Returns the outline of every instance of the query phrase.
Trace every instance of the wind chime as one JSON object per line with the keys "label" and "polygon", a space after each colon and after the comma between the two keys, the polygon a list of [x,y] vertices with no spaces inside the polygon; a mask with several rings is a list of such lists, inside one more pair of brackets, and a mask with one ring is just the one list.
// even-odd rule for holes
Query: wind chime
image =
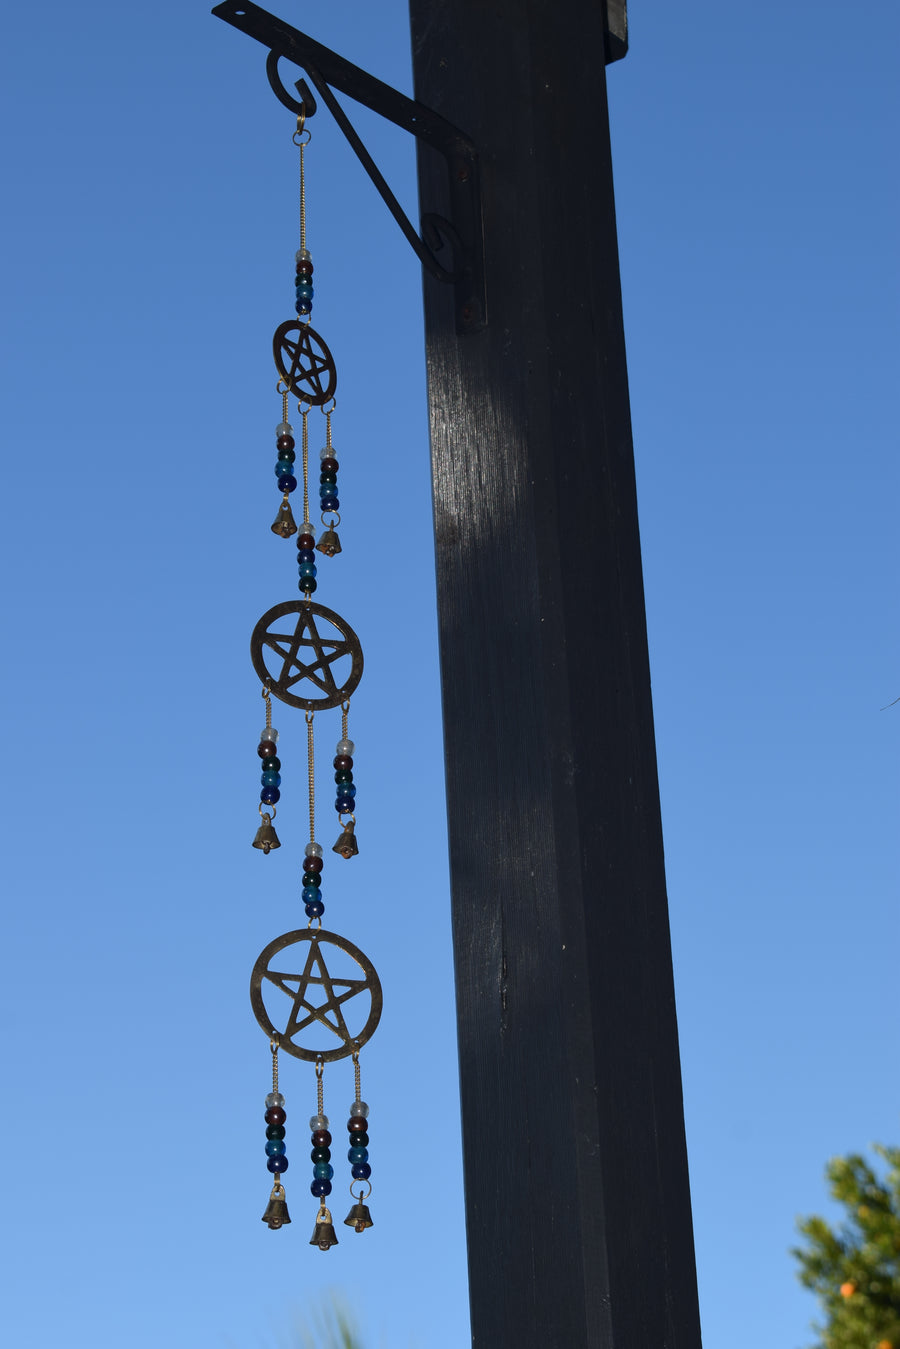
{"label": "wind chime", "polygon": [[[350,699],[363,673],[363,654],[356,634],[342,616],[312,600],[317,588],[316,552],[329,560],[341,552],[337,454],[331,437],[337,379],[334,360],[324,341],[310,326],[313,296],[313,262],[306,244],[305,150],[311,136],[302,111],[292,140],[299,148],[300,176],[299,248],[296,254],[295,317],[278,326],[272,343],[282,407],[276,433],[278,490],[283,496],[271,531],[285,541],[296,535],[300,598],[276,604],[257,623],[251,638],[251,661],[261,681],[266,711],[258,747],[262,768],[258,831],[252,845],[266,854],[281,846],[274,824],[280,793],[282,764],[278,754],[279,733],[272,725],[272,697],[305,713],[307,740],[309,838],[304,849],[300,890],[308,925],[273,939],[260,954],[252,971],[250,993],[254,1015],[269,1039],[272,1061],[272,1089],[265,1099],[266,1165],[274,1180],[263,1221],[274,1231],[290,1223],[283,1180],[287,1168],[285,1098],[279,1088],[279,1051],[316,1065],[316,1108],[310,1120],[312,1175],[310,1190],[319,1203],[311,1244],[325,1251],[338,1242],[326,1200],[333,1188],[332,1135],[324,1101],[325,1064],[350,1057],[354,1067],[354,1094],[348,1117],[350,1190],[354,1203],[344,1223],[359,1233],[373,1225],[366,1202],[371,1192],[369,1153],[369,1108],[361,1096],[360,1050],[377,1028],[383,1004],[378,974],[366,955],[348,940],[322,927],[325,853],[316,836],[314,731],[318,714],[339,707],[343,716],[333,764],[340,834],[331,851],[346,860],[357,855],[353,742],[349,738]],[[314,407],[325,415],[324,444],[320,454],[319,510],[323,531],[317,545],[309,498],[309,418]],[[300,480],[297,475],[296,437],[289,416],[289,399],[295,397],[300,420]],[[291,496],[302,485],[303,519],[298,528],[291,507]]]}

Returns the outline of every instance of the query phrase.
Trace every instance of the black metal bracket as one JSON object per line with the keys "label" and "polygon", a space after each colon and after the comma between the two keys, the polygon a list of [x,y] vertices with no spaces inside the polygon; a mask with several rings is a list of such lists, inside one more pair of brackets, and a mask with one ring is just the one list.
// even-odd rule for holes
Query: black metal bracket
{"label": "black metal bracket", "polygon": [[[470,333],[484,328],[487,322],[480,184],[477,150],[469,138],[436,113],[384,83],[248,0],[226,0],[212,9],[212,13],[269,48],[266,73],[277,98],[291,110],[311,117],[317,106],[305,80],[296,84],[301,99],[295,100],[282,85],[276,69],[282,55],[303,70],[332,115],[427,272],[438,281],[454,285],[457,332]],[[406,215],[332,91],[337,89],[433,147],[445,158],[448,170],[450,220],[433,213],[423,214],[421,237]],[[453,253],[452,265],[445,267],[434,255],[448,244]]]}

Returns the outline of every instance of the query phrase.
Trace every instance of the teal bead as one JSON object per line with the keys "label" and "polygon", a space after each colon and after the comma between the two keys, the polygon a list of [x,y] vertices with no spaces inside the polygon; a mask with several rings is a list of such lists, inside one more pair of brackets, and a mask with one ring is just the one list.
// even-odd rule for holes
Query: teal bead
{"label": "teal bead", "polygon": [[302,878],[304,887],[320,887],[322,883],[321,874],[310,871],[304,871]]}
{"label": "teal bead", "polygon": [[323,472],[320,476],[320,483],[323,485],[327,484],[330,485],[336,485],[337,481],[337,477],[336,473]]}
{"label": "teal bead", "polygon": [[353,1146],[348,1149],[347,1159],[352,1163],[368,1162],[368,1149],[362,1146]]}
{"label": "teal bead", "polygon": [[335,772],[334,777],[335,783],[352,783],[353,779],[352,769],[342,769]]}
{"label": "teal bead", "polygon": [[367,1148],[369,1143],[369,1137],[367,1133],[364,1132],[360,1133],[354,1133],[350,1136],[353,1142],[353,1146],[363,1149]]}
{"label": "teal bead", "polygon": [[263,771],[272,771],[279,772],[281,765],[280,761],[277,757],[274,756],[270,757],[262,758],[261,766]]}
{"label": "teal bead", "polygon": [[313,1172],[315,1179],[324,1180],[332,1180],[334,1173],[333,1167],[328,1162],[319,1162],[314,1165]]}
{"label": "teal bead", "polygon": [[270,1157],[279,1156],[285,1154],[286,1146],[283,1139],[273,1138],[268,1140],[265,1146],[266,1155]]}
{"label": "teal bead", "polygon": [[330,1162],[331,1153],[329,1148],[325,1147],[313,1147],[309,1156],[314,1163],[326,1163]]}
{"label": "teal bead", "polygon": [[315,564],[311,562],[302,562],[298,568],[298,574],[301,576],[315,577],[317,574],[317,569]]}
{"label": "teal bead", "polygon": [[261,778],[262,786],[279,787],[281,783],[281,775],[276,771],[269,770],[262,773]]}

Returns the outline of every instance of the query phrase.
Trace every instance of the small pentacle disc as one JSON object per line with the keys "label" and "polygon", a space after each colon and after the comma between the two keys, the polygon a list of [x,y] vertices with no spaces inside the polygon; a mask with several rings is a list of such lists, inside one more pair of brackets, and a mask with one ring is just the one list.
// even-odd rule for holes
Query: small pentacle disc
{"label": "small pentacle disc", "polygon": [[344,938],[321,929],[308,928],[290,932],[275,939],[262,951],[252,971],[250,986],[251,1005],[258,1022],[270,1039],[276,1037],[280,1049],[307,1061],[333,1061],[349,1056],[372,1036],[380,1020],[383,1003],[382,988],[376,970],[365,954]]}
{"label": "small pentacle disc", "polygon": [[273,340],[273,351],[276,367],[289,392],[298,399],[314,405],[324,404],[334,396],[337,380],[335,362],[325,342],[311,327],[296,320],[288,320],[276,330]]}
{"label": "small pentacle disc", "polygon": [[313,712],[338,706],[349,697],[358,685],[363,669],[363,656],[358,637],[343,618],[329,609],[306,600],[295,600],[277,605],[264,614],[255,627],[251,639],[251,659],[258,676],[274,695],[287,704]]}

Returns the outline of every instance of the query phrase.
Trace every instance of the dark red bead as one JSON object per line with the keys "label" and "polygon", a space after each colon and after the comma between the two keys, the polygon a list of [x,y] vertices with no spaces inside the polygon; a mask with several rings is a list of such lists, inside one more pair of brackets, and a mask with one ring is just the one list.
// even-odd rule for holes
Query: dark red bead
{"label": "dark red bead", "polygon": [[323,869],[324,862],[322,857],[309,855],[304,858],[303,869],[309,872],[320,873]]}
{"label": "dark red bead", "polygon": [[260,742],[258,749],[258,756],[263,759],[276,756],[276,746],[274,741],[265,740]]}
{"label": "dark red bead", "polygon": [[302,260],[296,263],[296,272],[300,275],[311,275],[314,269],[311,260]]}
{"label": "dark red bead", "polygon": [[333,765],[336,770],[341,769],[351,769],[353,765],[353,761],[352,757],[345,755],[337,755],[333,761]]}
{"label": "dark red bead", "polygon": [[265,1114],[265,1122],[268,1124],[274,1124],[281,1125],[285,1123],[286,1119],[286,1112],[280,1107],[273,1106],[268,1109]]}
{"label": "dark red bead", "polygon": [[332,458],[325,458],[320,461],[320,472],[327,474],[336,474],[339,468],[339,464],[337,460]]}
{"label": "dark red bead", "polygon": [[325,1130],[318,1130],[311,1133],[311,1141],[314,1146],[328,1148],[332,1142],[332,1137],[329,1131]]}
{"label": "dark red bead", "polygon": [[276,443],[279,450],[293,450],[295,447],[295,442],[292,436],[285,434],[286,435],[279,436]]}
{"label": "dark red bead", "polygon": [[366,1132],[367,1128],[367,1118],[360,1116],[354,1116],[349,1119],[347,1127],[349,1132],[353,1133],[360,1132],[358,1133]]}
{"label": "dark red bead", "polygon": [[298,535],[296,543],[298,548],[311,549],[315,547],[315,541],[314,537],[307,534]]}

